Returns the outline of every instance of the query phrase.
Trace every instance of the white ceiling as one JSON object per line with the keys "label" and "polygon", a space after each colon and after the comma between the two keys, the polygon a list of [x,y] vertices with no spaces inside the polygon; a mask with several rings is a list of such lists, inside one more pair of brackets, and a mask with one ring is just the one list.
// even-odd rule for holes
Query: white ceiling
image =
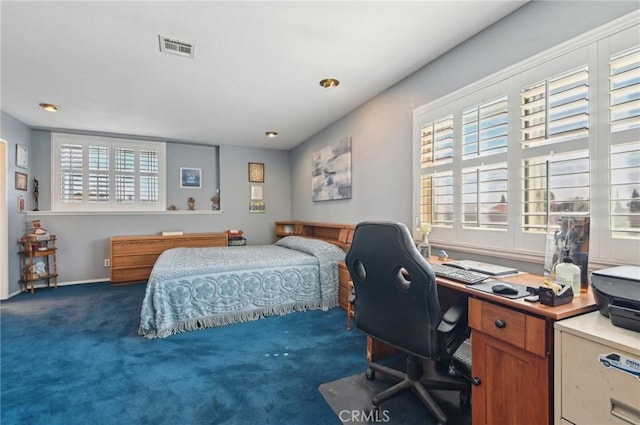
{"label": "white ceiling", "polygon": [[[524,1],[434,1],[244,2],[199,1],[194,2],[130,1],[111,2],[79,1],[16,2],[1,0],[1,109],[31,127],[94,131],[205,143],[291,149],[379,93],[524,4]],[[196,44],[194,59],[159,53],[159,34]],[[317,82],[326,77],[338,78],[342,84],[331,90],[322,89]],[[57,113],[47,113],[37,106],[44,101],[62,106]],[[278,131],[278,138],[266,139],[265,131]]]}

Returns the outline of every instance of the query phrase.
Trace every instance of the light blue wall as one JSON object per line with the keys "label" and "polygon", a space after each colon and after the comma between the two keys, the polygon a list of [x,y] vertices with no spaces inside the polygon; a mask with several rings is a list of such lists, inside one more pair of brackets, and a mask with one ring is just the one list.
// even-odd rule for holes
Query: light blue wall
{"label": "light blue wall", "polygon": [[[16,143],[25,146],[31,151],[31,130],[21,122],[4,113],[1,113],[0,120],[0,135],[7,143],[7,181],[8,211],[7,215],[8,225],[8,263],[9,285],[10,283],[9,294],[14,289],[18,288],[18,281],[20,274],[20,265],[17,240],[24,235],[25,230],[24,219],[24,213],[18,213],[17,200],[19,195],[23,196],[27,202],[27,208],[31,208],[29,192],[15,190],[14,177],[16,171],[27,173],[30,179],[28,187],[29,191],[31,190],[31,173],[30,169],[23,169],[15,166],[15,161]],[[29,166],[32,167],[31,161]]]}
{"label": "light blue wall", "polygon": [[[292,217],[297,220],[351,223],[372,219],[384,219],[404,222],[412,229],[412,148],[413,110],[418,107],[610,21],[638,9],[640,3],[613,1],[535,1],[529,3],[374,98],[292,150]],[[311,196],[311,157],[313,152],[347,136],[352,137],[352,198],[348,200],[313,202]],[[542,265],[523,264],[520,268],[526,271],[542,273]],[[500,260],[469,256],[465,254],[467,258],[496,262]]]}
{"label": "light blue wall", "polygon": [[[182,230],[187,233],[224,231],[230,229],[242,229],[250,245],[273,243],[274,221],[290,219],[290,206],[291,202],[289,152],[285,151],[225,146],[210,146],[173,142],[167,143],[167,200],[180,208],[177,213],[144,214],[58,214],[50,212],[51,139],[49,131],[33,130],[3,112],[2,137],[10,142],[9,151],[15,152],[15,142],[30,147],[30,179],[35,175],[40,181],[39,212],[16,213],[16,196],[11,185],[9,222],[10,234],[10,252],[16,252],[16,247],[11,242],[24,235],[32,220],[40,219],[44,227],[58,238],[57,261],[61,284],[109,279],[109,269],[104,267],[104,259],[109,258],[109,238],[118,235],[134,235],[157,234],[163,230]],[[260,162],[265,164],[264,198],[266,205],[266,213],[249,213],[250,187],[253,183],[248,183],[248,162]],[[202,189],[184,189],[179,187],[179,167],[202,168]],[[9,295],[20,291],[20,268],[18,255],[9,258]],[[221,190],[221,213],[212,214],[210,198],[219,186]],[[196,198],[196,212],[187,212],[187,199],[190,195]],[[24,193],[28,199],[28,211],[34,207],[30,189]],[[8,171],[12,177],[14,169],[11,165]],[[217,170],[218,155],[220,166]]]}

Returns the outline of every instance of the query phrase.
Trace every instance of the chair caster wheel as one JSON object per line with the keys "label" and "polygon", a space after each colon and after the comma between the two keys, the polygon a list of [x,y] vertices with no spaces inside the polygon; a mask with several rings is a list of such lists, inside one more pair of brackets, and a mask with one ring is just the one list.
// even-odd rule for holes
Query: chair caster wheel
{"label": "chair caster wheel", "polygon": [[368,380],[374,380],[375,378],[375,370],[374,370],[371,368],[367,368],[367,369],[365,372],[365,376],[367,379]]}
{"label": "chair caster wheel", "polygon": [[368,410],[368,412],[366,413],[370,414],[371,417],[376,418],[378,417],[380,412],[380,408],[379,405],[373,404],[372,404]]}

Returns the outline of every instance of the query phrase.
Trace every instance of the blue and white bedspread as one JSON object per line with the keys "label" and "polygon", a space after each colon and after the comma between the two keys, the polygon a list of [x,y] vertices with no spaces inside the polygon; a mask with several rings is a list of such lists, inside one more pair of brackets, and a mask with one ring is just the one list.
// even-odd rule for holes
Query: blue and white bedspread
{"label": "blue and white bedspread", "polygon": [[165,337],[181,332],[259,319],[268,316],[286,314],[297,310],[320,309],[326,310],[338,306],[338,262],[344,261],[345,255],[343,249],[324,241],[295,236],[288,236],[271,245],[203,248],[175,248],[163,252],[156,261],[148,281],[142,307],[139,334],[149,338]]}

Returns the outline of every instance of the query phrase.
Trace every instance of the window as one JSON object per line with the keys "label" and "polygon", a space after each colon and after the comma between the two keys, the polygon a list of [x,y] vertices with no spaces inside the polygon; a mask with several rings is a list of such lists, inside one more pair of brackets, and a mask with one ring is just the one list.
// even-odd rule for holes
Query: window
{"label": "window", "polygon": [[489,228],[506,230],[507,226],[508,209],[507,196],[507,170],[506,163],[500,163],[490,166],[464,169],[462,173],[462,180],[461,199],[463,214],[461,222],[464,228]]}
{"label": "window", "polygon": [[476,106],[463,111],[462,120],[462,159],[464,160],[479,156],[507,152],[507,146],[508,106],[506,95],[498,99]]}
{"label": "window", "polygon": [[557,76],[552,77],[534,85],[523,89],[521,93],[522,103],[521,109],[522,135],[523,148],[587,136],[589,123],[589,96],[588,69],[586,65]]}
{"label": "window", "polygon": [[54,133],[52,137],[53,141],[52,158],[53,182],[52,195],[52,211],[108,211],[119,210],[138,211],[165,210],[164,189],[161,184],[165,179],[165,144],[161,142],[146,142],[122,139]]}
{"label": "window", "polygon": [[414,165],[416,221],[432,223],[430,241],[438,245],[481,254],[498,255],[521,259],[544,258],[546,234],[558,228],[563,216],[587,217],[591,224],[589,260],[606,264],[636,263],[640,255],[640,55],[638,14],[632,14],[434,101],[414,111],[415,146],[418,158]]}
{"label": "window", "polygon": [[589,160],[588,151],[581,151],[571,153],[523,160],[522,198],[523,202],[522,227],[524,232],[545,232],[550,228],[558,224],[557,218],[564,216],[589,215]]}

